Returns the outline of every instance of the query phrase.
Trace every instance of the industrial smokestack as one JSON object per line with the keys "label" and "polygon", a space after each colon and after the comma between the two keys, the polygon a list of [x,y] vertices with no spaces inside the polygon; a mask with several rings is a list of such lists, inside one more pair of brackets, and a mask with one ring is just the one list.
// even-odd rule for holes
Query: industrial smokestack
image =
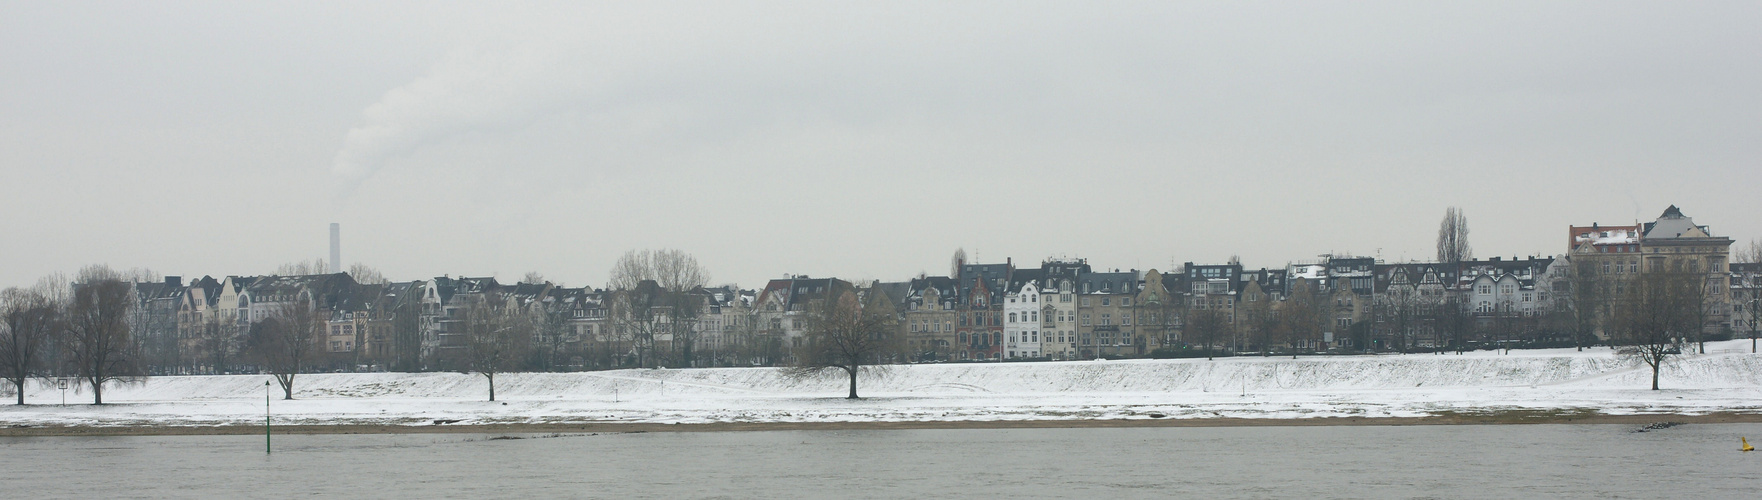
{"label": "industrial smokestack", "polygon": [[340,260],[340,225],[337,223],[330,223],[330,274],[341,273]]}

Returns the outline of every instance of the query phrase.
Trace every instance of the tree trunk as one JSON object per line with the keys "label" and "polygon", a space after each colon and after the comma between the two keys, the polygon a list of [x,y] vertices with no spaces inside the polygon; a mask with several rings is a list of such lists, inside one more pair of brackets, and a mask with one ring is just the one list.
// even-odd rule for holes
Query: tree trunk
{"label": "tree trunk", "polygon": [[849,393],[846,399],[858,399],[857,388],[857,378],[858,368],[854,366],[847,370],[849,377]]}
{"label": "tree trunk", "polygon": [[486,372],[485,375],[489,382],[489,401],[494,402],[495,398],[494,373],[492,372]]}
{"label": "tree trunk", "polygon": [[1652,364],[1652,383],[1651,390],[1659,390],[1659,374],[1662,361],[1661,359],[1660,362]]}
{"label": "tree trunk", "polygon": [[280,374],[276,375],[277,381],[284,391],[284,400],[292,400],[292,389],[295,375],[290,373],[291,374]]}
{"label": "tree trunk", "polygon": [[15,386],[17,390],[17,404],[21,406],[25,404],[25,399],[23,385],[22,381],[15,381]]}
{"label": "tree trunk", "polygon": [[102,383],[100,382],[93,383],[94,395],[94,405],[102,405]]}

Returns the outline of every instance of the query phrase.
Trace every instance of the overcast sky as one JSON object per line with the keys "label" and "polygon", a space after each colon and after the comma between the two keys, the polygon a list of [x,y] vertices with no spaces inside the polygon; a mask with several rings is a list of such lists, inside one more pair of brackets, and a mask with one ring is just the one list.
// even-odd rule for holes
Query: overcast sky
{"label": "overcast sky", "polygon": [[329,222],[342,223],[344,261],[370,263],[395,280],[490,274],[511,282],[530,270],[571,285],[602,285],[614,259],[628,249],[671,247],[694,253],[719,282],[753,287],[788,273],[894,280],[945,272],[953,250],[1030,266],[1051,255],[1086,257],[1099,268],[1167,269],[1181,262],[1218,263],[1237,253],[1249,267],[1275,267],[1329,253],[1429,260],[1446,206],[1463,207],[1476,256],[1562,253],[1567,225],[1649,220],[1673,203],[1717,234],[1748,242],[1762,232],[1762,5],[1755,2],[1052,3],[625,3],[585,6],[365,2],[277,4],[149,2],[87,4],[5,1],[0,10],[0,286],[27,285],[44,274],[98,262],[191,277],[270,273],[281,263],[326,256]]}

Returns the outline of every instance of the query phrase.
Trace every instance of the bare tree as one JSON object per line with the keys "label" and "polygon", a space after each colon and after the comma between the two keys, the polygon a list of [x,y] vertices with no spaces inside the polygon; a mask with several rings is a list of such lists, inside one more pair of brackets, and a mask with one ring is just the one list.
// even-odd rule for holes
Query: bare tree
{"label": "bare tree", "polygon": [[746,317],[740,318],[735,326],[735,352],[741,363],[757,365],[771,366],[783,357],[784,351],[781,338],[767,331],[757,314],[749,313]]}
{"label": "bare tree", "polygon": [[708,271],[690,254],[674,249],[655,250],[632,250],[620,257],[609,274],[608,290],[625,290],[633,288],[643,280],[653,280],[663,288],[672,291],[684,291],[704,286],[711,280]]}
{"label": "bare tree", "polygon": [[1415,344],[1415,333],[1425,311],[1424,301],[1418,292],[1410,287],[1396,290],[1390,290],[1381,296],[1382,305],[1378,311],[1392,337],[1393,349],[1406,354]]}
{"label": "bare tree", "polygon": [[[634,336],[639,352],[639,366],[644,349],[654,349],[657,334],[671,335],[674,346],[679,349],[681,363],[686,366],[695,365],[694,352],[698,334],[697,323],[703,312],[703,297],[697,291],[709,282],[709,273],[693,256],[680,250],[663,249],[659,250],[633,250],[620,257],[609,274],[608,289],[623,294],[623,299],[616,304],[625,307],[617,317]],[[652,281],[657,290],[645,290],[642,283]]]}
{"label": "bare tree", "polygon": [[1601,320],[1606,314],[1606,307],[1609,300],[1609,281],[1598,272],[1592,262],[1573,262],[1569,269],[1566,296],[1555,295],[1559,307],[1568,318],[1575,345],[1581,352],[1593,339]]}
{"label": "bare tree", "polygon": [[1455,353],[1460,354],[1464,352],[1468,335],[1474,330],[1475,320],[1463,297],[1459,295],[1451,295],[1445,299],[1430,306],[1429,317],[1441,340]]}
{"label": "bare tree", "polygon": [[532,349],[535,359],[534,367],[546,371],[556,371],[560,359],[566,359],[570,354],[571,338],[574,334],[568,308],[558,307],[557,310],[549,310],[543,311],[541,322],[537,324],[538,332],[536,349]]}
{"label": "bare tree", "polygon": [[805,342],[796,355],[798,365],[786,369],[786,374],[795,377],[809,377],[828,371],[841,371],[849,377],[849,399],[858,399],[857,382],[859,372],[878,370],[878,362],[899,353],[900,344],[897,338],[894,314],[864,311],[854,293],[842,293],[832,298],[815,302],[806,316]]}
{"label": "bare tree", "polygon": [[1306,347],[1313,349],[1320,340],[1329,316],[1330,306],[1327,300],[1306,283],[1302,286],[1295,286],[1288,300],[1282,303],[1278,314],[1282,324],[1282,329],[1289,337],[1290,343],[1293,347],[1293,360],[1297,357],[1299,351]]}
{"label": "bare tree", "polygon": [[1241,318],[1251,337],[1251,342],[1257,343],[1263,357],[1270,356],[1271,348],[1276,339],[1283,337],[1280,332],[1281,324],[1276,308],[1276,302],[1271,294],[1262,294],[1254,300],[1247,301],[1246,306],[1242,308]]}
{"label": "bare tree", "polygon": [[609,305],[609,315],[617,336],[611,340],[617,344],[628,339],[631,349],[636,353],[637,367],[648,367],[653,358],[657,338],[663,334],[667,326],[664,292],[653,280],[646,280],[631,288],[613,292]]}
{"label": "bare tree", "polygon": [[400,298],[393,307],[389,321],[392,332],[393,358],[397,370],[412,372],[422,370],[421,347],[422,326],[421,321],[421,303],[420,294],[412,293]]}
{"label": "bare tree", "polygon": [[1226,333],[1230,326],[1224,314],[1217,309],[1205,308],[1203,309],[1193,309],[1187,313],[1186,327],[1190,333],[1189,338],[1198,342],[1205,349],[1208,360],[1213,359],[1217,341]]}
{"label": "bare tree", "polygon": [[467,348],[465,353],[470,370],[486,377],[489,387],[489,401],[495,401],[495,375],[511,369],[524,357],[533,336],[534,325],[532,319],[517,307],[493,303],[492,300],[471,303],[466,309],[465,327]]}
{"label": "bare tree", "polygon": [[1646,272],[1629,283],[1615,314],[1612,336],[1620,354],[1643,362],[1652,369],[1652,390],[1659,390],[1659,374],[1662,366],[1674,355],[1679,354],[1688,337],[1701,329],[1698,310],[1703,280],[1699,274],[1655,270]]}
{"label": "bare tree", "polygon": [[1752,240],[1746,245],[1735,247],[1732,252],[1732,262],[1741,263],[1762,263],[1762,238]]}
{"label": "bare tree", "polygon": [[61,330],[61,305],[51,301],[49,297],[36,290],[9,288],[0,293],[0,333],[0,375],[13,384],[17,392],[17,404],[25,405],[25,384],[28,379],[46,376],[48,372],[44,357],[45,352],[57,332]]}
{"label": "bare tree", "polygon": [[125,382],[133,380],[140,372],[135,343],[131,337],[128,315],[135,305],[132,299],[132,285],[117,278],[118,274],[102,266],[92,266],[80,271],[80,284],[75,287],[72,301],[68,309],[64,350],[81,384],[93,388],[94,404],[103,404],[102,391],[105,384],[115,381]]}
{"label": "bare tree", "polygon": [[537,285],[546,283],[547,282],[542,274],[536,271],[529,271],[524,275],[520,281],[520,283]]}
{"label": "bare tree", "polygon": [[1437,243],[1437,259],[1440,264],[1455,264],[1465,261],[1472,260],[1472,250],[1468,240],[1469,228],[1465,217],[1458,207],[1449,207],[1440,225]]}
{"label": "bare tree", "polygon": [[311,261],[302,261],[286,264],[279,266],[274,274],[284,276],[299,276],[323,274],[329,274],[329,268],[325,260],[320,257]]}
{"label": "bare tree", "polygon": [[348,273],[355,282],[364,285],[385,284],[390,283],[379,270],[362,263],[354,263],[349,268]]}
{"label": "bare tree", "polygon": [[964,250],[964,248],[957,248],[950,261],[951,266],[949,275],[947,276],[956,277],[960,276],[960,269],[963,264],[967,263],[968,259],[967,254]]}
{"label": "bare tree", "polygon": [[193,333],[198,344],[198,354],[213,373],[226,373],[231,365],[233,355],[239,348],[236,320],[232,317],[215,314],[203,318],[196,326],[197,331]]}
{"label": "bare tree", "polygon": [[[1736,290],[1733,297],[1734,307],[1741,317],[1746,318],[1749,335],[1752,341],[1752,353],[1757,353],[1757,342],[1759,330],[1762,330],[1762,283],[1755,283],[1754,281],[1762,281],[1762,277],[1751,276],[1747,278],[1753,281],[1742,290],[1747,291],[1748,297],[1738,297]],[[1740,278],[1733,278],[1734,281]]]}
{"label": "bare tree", "polygon": [[309,295],[301,293],[295,301],[282,304],[269,313],[269,317],[251,326],[250,345],[262,366],[273,375],[284,392],[284,399],[293,399],[295,377],[308,367],[319,346],[319,336],[326,321],[314,306]]}

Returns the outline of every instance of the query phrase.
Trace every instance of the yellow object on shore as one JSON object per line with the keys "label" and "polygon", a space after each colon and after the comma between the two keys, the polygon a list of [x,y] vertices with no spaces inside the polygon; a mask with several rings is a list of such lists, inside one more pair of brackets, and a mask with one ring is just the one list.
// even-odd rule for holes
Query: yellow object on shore
{"label": "yellow object on shore", "polygon": [[1742,445],[1740,451],[1747,452],[1754,451],[1754,447],[1747,442],[1747,438],[1741,437]]}

